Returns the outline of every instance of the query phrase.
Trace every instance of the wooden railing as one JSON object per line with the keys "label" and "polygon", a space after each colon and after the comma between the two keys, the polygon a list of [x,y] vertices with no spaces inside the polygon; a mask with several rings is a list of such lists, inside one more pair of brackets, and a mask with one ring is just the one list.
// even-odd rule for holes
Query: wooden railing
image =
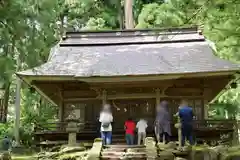
{"label": "wooden railing", "polygon": [[199,129],[203,130],[206,129],[206,130],[213,129],[217,129],[215,130],[220,129],[222,130],[227,129],[233,129],[234,125],[236,124],[236,120],[203,120],[199,121],[194,121],[194,125],[193,123],[194,129]]}
{"label": "wooden railing", "polygon": [[[196,120],[193,122],[193,126],[195,130],[229,130],[233,129],[235,123],[237,122],[234,120]],[[51,123],[46,123],[42,125],[35,125],[35,131],[38,132],[55,131],[62,132],[60,131],[65,132],[68,123],[66,122],[55,122]],[[88,122],[87,121],[83,122],[80,121],[78,122],[79,132],[91,132],[89,131],[95,132],[99,132],[100,127],[100,123],[92,121]],[[115,122],[115,123],[112,124],[114,132],[115,131],[120,131],[124,129],[123,124],[119,124]],[[153,130],[153,124],[149,124],[148,130]],[[176,122],[172,122],[172,126],[174,126],[174,123]]]}

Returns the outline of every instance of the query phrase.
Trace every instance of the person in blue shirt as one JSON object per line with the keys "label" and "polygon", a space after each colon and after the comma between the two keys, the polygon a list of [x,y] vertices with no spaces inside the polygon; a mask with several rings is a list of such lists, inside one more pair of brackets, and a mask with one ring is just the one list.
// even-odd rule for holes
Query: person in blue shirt
{"label": "person in blue shirt", "polygon": [[187,139],[192,146],[194,144],[193,139],[193,123],[192,125],[193,121],[193,118],[194,116],[192,108],[188,106],[188,104],[186,100],[182,100],[180,105],[178,114],[180,118],[182,127],[181,130],[182,128],[182,146],[186,145],[185,144],[185,140]]}

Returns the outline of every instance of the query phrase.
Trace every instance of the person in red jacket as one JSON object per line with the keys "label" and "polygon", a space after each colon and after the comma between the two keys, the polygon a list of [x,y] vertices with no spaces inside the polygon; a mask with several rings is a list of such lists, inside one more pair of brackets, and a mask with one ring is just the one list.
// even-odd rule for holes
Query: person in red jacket
{"label": "person in red jacket", "polygon": [[125,128],[126,136],[125,134],[126,138],[127,145],[133,145],[134,143],[134,134],[136,126],[135,122],[131,119],[133,118],[128,118],[128,119],[125,123]]}

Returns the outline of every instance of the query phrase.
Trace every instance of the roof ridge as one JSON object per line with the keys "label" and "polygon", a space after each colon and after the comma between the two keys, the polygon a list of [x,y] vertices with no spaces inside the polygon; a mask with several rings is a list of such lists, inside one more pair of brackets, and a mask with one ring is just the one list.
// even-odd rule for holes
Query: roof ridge
{"label": "roof ridge", "polygon": [[186,43],[193,42],[204,42],[205,40],[204,36],[203,38],[193,39],[174,40],[163,40],[147,41],[140,41],[124,42],[108,42],[92,43],[81,43],[83,44],[79,43],[59,43],[60,47],[72,47],[89,46],[102,46],[119,45],[130,45],[147,44],[158,44],[175,43],[184,43],[188,42]]}
{"label": "roof ridge", "polygon": [[146,36],[151,35],[149,36],[157,35],[161,35],[161,33],[164,33],[164,35],[183,34],[187,34],[198,33],[198,28],[197,26],[194,26],[190,27],[183,27],[167,28],[149,29],[140,29],[122,30],[105,30],[87,31],[77,31],[73,32],[71,31],[66,33],[64,37],[64,39],[70,38],[74,38],[93,37],[115,37],[138,36]]}

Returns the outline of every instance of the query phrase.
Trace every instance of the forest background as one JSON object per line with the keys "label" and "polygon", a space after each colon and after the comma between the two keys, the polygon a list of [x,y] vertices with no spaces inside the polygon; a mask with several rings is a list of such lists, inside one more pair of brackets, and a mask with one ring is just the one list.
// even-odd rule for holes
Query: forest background
{"label": "forest background", "polygon": [[[215,44],[213,48],[217,56],[238,63],[240,62],[240,0],[139,0],[129,1],[124,4],[123,0],[0,0],[0,85],[4,91],[0,96],[3,100],[4,108],[8,109],[7,123],[0,124],[0,138],[6,135],[12,136],[14,123],[14,108],[16,93],[16,79],[15,72],[37,66],[46,62],[52,47],[57,44],[66,30],[76,31],[81,30],[104,30],[109,29],[113,30],[125,28],[124,18],[132,18],[131,25],[135,28],[139,28],[143,29],[150,28],[179,27],[194,25],[200,26],[204,35],[207,39]],[[48,103],[38,94],[30,90],[28,86],[23,85],[21,92],[21,112],[20,137],[24,143],[31,143],[34,123],[40,124],[57,120],[57,108]],[[220,96],[214,105],[209,108],[209,116],[216,119],[227,118],[239,118],[240,90],[240,86],[235,89],[230,89]],[[133,13],[131,17],[125,17],[124,12],[124,8],[131,8],[126,12]]]}

